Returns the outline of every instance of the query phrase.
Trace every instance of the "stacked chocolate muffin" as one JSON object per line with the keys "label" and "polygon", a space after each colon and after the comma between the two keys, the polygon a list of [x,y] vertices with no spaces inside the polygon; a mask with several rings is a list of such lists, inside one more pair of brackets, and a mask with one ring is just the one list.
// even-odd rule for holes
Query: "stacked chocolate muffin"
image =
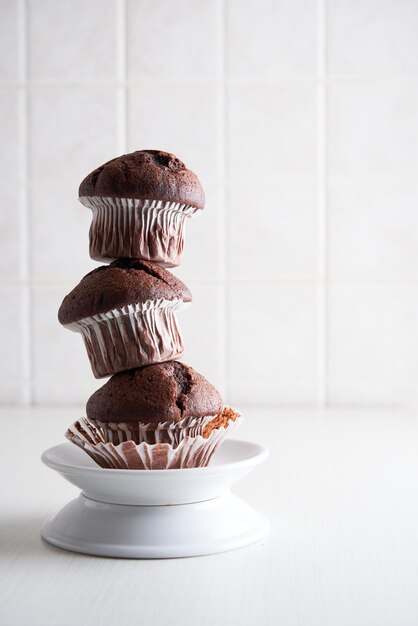
{"label": "stacked chocolate muffin", "polygon": [[192,302],[190,290],[165,268],[180,265],[184,244],[185,219],[200,212],[204,206],[204,194],[198,178],[174,155],[160,151],[144,150],[121,156],[102,165],[86,177],[80,185],[79,200],[94,212],[89,234],[91,258],[111,263],[100,267],[86,275],[64,299],[58,313],[59,321],[67,328],[82,334],[94,376],[98,378],[111,376],[107,383],[93,394],[86,404],[87,417],[77,421],[67,430],[66,437],[84,450],[102,467],[122,469],[167,469],[204,466],[236,423],[239,413],[230,407],[225,407],[219,393],[204,377],[190,367],[176,360],[183,355],[183,343],[176,316],[177,312]]}

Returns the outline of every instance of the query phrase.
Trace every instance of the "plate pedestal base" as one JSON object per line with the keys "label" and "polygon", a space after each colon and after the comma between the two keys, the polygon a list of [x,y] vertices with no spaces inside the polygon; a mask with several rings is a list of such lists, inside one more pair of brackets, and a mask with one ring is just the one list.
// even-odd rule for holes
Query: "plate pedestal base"
{"label": "plate pedestal base", "polygon": [[261,539],[268,529],[268,522],[244,501],[230,493],[221,497],[202,502],[170,506],[138,506],[114,504],[99,502],[86,497],[82,494],[70,502],[60,511],[44,523],[41,533],[43,538],[50,543],[64,549],[87,554],[111,557],[134,558],[163,558],[186,557],[212,554],[240,548]]}
{"label": "plate pedestal base", "polygon": [[42,456],[43,462],[81,490],[81,494],[43,524],[41,533],[45,540],[61,548],[91,555],[128,558],[172,558],[213,554],[243,547],[260,539],[268,530],[268,522],[244,501],[231,493],[231,487],[265,459],[269,453],[265,448],[254,443],[229,439],[220,447],[210,465],[199,468],[164,470],[138,470],[104,469],[97,466],[87,454],[71,443],[60,444],[45,451]]}

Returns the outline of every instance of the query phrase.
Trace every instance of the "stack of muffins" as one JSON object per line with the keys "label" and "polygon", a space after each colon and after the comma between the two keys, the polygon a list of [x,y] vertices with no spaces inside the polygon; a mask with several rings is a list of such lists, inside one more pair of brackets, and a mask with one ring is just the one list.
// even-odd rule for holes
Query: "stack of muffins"
{"label": "stack of muffins", "polygon": [[197,176],[172,154],[153,150],[144,150],[121,156],[102,165],[86,177],[80,185],[79,200],[93,212],[89,236],[91,258],[109,263],[90,272],[64,299],[58,313],[59,321],[67,328],[82,334],[94,377],[112,377],[88,399],[86,410],[87,417],[78,420],[66,431],[66,437],[85,451],[102,467],[121,469],[168,469],[205,466],[225,437],[238,421],[239,413],[232,408],[224,405],[220,393],[200,374],[177,359],[183,355],[183,343],[176,317],[177,312],[191,303],[192,297],[187,287],[165,268],[179,265],[183,251],[185,220],[203,210],[204,194]]}

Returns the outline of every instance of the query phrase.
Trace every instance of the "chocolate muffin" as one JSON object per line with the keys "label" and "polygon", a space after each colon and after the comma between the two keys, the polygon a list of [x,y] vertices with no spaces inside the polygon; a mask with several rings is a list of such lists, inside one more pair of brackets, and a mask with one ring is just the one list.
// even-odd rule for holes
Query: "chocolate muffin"
{"label": "chocolate muffin", "polygon": [[[206,465],[221,442],[234,425],[239,415],[233,408],[224,406],[220,394],[203,376],[187,365],[176,361],[170,361],[116,374],[87,400],[87,419],[76,422],[66,433],[67,438],[83,448],[103,467],[158,468],[194,467]],[[129,463],[126,455],[129,451]]]}
{"label": "chocolate muffin", "polygon": [[162,422],[177,423],[185,418],[211,416],[216,416],[221,412],[223,407],[221,395],[203,376],[186,364],[174,360],[124,372],[112,376],[106,384],[95,392],[87,402],[86,411],[88,418],[103,423],[116,422],[141,422],[155,426]]}
{"label": "chocolate muffin", "polygon": [[93,211],[93,218],[90,230],[90,257],[100,261],[107,261],[117,258],[139,258],[152,261],[166,267],[179,266],[184,245],[184,231],[186,217],[190,217],[198,213],[203,209],[205,200],[203,189],[196,175],[191,171],[173,154],[157,150],[141,150],[112,159],[89,174],[82,182],[79,189],[79,198],[82,203]]}
{"label": "chocolate muffin", "polygon": [[136,259],[120,259],[107,266],[102,266],[87,274],[73,290],[64,298],[58,313],[58,320],[67,328],[82,334],[95,378],[99,378],[129,369],[176,358],[183,354],[183,345],[175,314],[179,310],[191,302],[191,294],[187,287],[167,270],[149,262]]}

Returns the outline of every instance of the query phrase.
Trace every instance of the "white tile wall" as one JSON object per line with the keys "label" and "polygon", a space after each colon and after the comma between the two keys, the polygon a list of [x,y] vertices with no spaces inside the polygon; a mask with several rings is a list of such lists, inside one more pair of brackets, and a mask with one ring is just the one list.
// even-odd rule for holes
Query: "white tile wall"
{"label": "white tile wall", "polygon": [[316,55],[318,38],[317,19],[319,4],[310,0],[296,0],[286,3],[275,0],[230,0],[225,2],[226,20],[226,59],[228,76],[232,78],[275,79],[284,76],[293,76],[314,75],[316,71]]}
{"label": "white tile wall", "polygon": [[0,205],[2,209],[0,213],[0,231],[1,235],[0,256],[0,278],[18,280],[20,271],[20,263],[19,258],[20,254],[18,242],[19,238],[20,219],[18,206],[19,202],[19,193],[18,189],[20,181],[19,162],[19,151],[21,139],[21,134],[19,130],[19,97],[16,90],[2,90],[0,94],[0,136],[3,149],[0,149]]}
{"label": "white tile wall", "polygon": [[250,82],[229,84],[227,105],[228,173],[232,180],[238,180],[270,181],[291,176],[312,175],[316,174],[317,134],[316,87],[313,81],[294,84],[280,83],[267,84]]}
{"label": "white tile wall", "polygon": [[410,396],[410,387],[418,369],[418,319],[417,312],[418,290],[417,285],[386,284],[362,285],[345,284],[332,286],[329,291],[330,308],[332,312],[329,328],[329,372],[328,389],[330,402],[365,405],[382,404],[396,404]]}
{"label": "white tile wall", "polygon": [[187,283],[192,292],[193,300],[192,306],[179,313],[178,317],[186,348],[185,361],[209,378],[222,394],[226,392],[224,365],[224,351],[222,327],[223,303],[223,286],[218,282],[214,284],[203,283],[198,280],[190,279]]}
{"label": "white tile wall", "polygon": [[244,181],[231,185],[228,189],[228,211],[230,218],[228,222],[228,252],[227,257],[229,274],[232,279],[252,280],[255,284],[260,280],[273,282],[279,279],[307,279],[314,280],[318,278],[318,243],[317,186],[314,178],[297,177],[274,182],[270,180],[260,181]]}
{"label": "white tile wall", "polygon": [[102,383],[92,377],[80,336],[60,328],[56,314],[63,295],[96,264],[88,257],[89,212],[77,201],[78,182],[94,167],[123,151],[153,147],[173,151],[199,174],[207,194],[207,208],[200,218],[188,222],[184,263],[175,271],[193,291],[194,305],[179,315],[186,345],[186,361],[204,373],[235,404],[402,404],[418,397],[418,79],[418,3],[407,0],[295,0],[291,2],[236,0],[81,0],[0,0],[0,351],[0,401],[8,403],[81,403]]}
{"label": "white tile wall", "polygon": [[330,73],[345,74],[350,73],[368,75],[366,74],[414,73],[418,72],[418,39],[416,35],[418,27],[418,15],[416,3],[410,0],[367,0],[362,2],[350,0],[332,0],[327,3],[329,26],[327,44],[329,53],[328,58]]}
{"label": "white tile wall", "polygon": [[329,151],[328,170],[330,176],[345,178],[349,176],[368,178],[386,176],[403,178],[415,176],[418,168],[418,83],[414,81],[397,82],[385,81],[386,82],[354,83],[335,82],[329,87],[328,94]]}
{"label": "white tile wall", "polygon": [[139,145],[147,147],[158,146],[168,151],[176,151],[187,160],[187,165],[196,172],[202,172],[201,181],[205,187],[210,183],[219,183],[221,172],[219,158],[221,147],[221,92],[217,85],[210,83],[199,84],[178,82],[173,84],[160,83],[144,83],[128,89],[128,150],[133,151]]}
{"label": "white tile wall", "polygon": [[[31,273],[35,283],[49,283],[58,284],[63,281],[75,284],[95,266],[99,264],[89,258],[89,241],[88,234],[91,218],[90,214],[74,197],[74,184],[63,180],[61,184],[32,184],[29,193],[29,201],[31,209],[31,252],[32,256]],[[58,220],[57,210],[60,214]]]}
{"label": "white tile wall", "polygon": [[18,47],[19,49],[18,34],[19,27],[18,20],[18,3],[12,0],[0,0],[0,12],[1,16],[0,25],[0,80],[3,82],[16,82],[18,77]]}
{"label": "white tile wall", "polygon": [[171,82],[175,81],[208,80],[220,77],[222,61],[222,0],[182,0],[175,2],[156,0],[127,0],[127,69],[129,79],[136,80],[147,79]]}
{"label": "white tile wall", "polygon": [[13,403],[21,398],[21,388],[27,385],[29,381],[25,379],[21,366],[21,360],[23,356],[21,332],[22,309],[24,305],[22,294],[22,290],[18,287],[3,287],[1,289],[0,325],[1,331],[1,353],[2,357],[0,360],[0,392],[3,403]]}
{"label": "white tile wall", "polygon": [[70,88],[70,89],[51,88],[33,89],[29,93],[28,135],[29,182],[49,184],[71,182],[74,188],[73,197],[76,203],[78,196],[78,185],[88,172],[91,163],[105,161],[113,157],[116,149],[116,116],[117,106],[115,90],[109,87],[91,88]]}
{"label": "white tile wall", "polygon": [[382,179],[377,181],[372,178],[364,180],[359,184],[353,184],[352,180],[329,182],[328,195],[330,209],[328,222],[329,236],[329,274],[333,280],[379,281],[413,281],[418,279],[418,255],[417,244],[418,222],[418,181],[412,179],[406,180]]}
{"label": "white tile wall", "polygon": [[266,404],[273,405],[278,403],[291,404],[315,404],[317,400],[319,377],[317,353],[317,290],[315,285],[298,284],[284,285],[261,284],[257,282],[231,286],[229,292],[228,330],[229,338],[230,360],[228,371],[231,399],[233,403],[258,404],[261,400]]}
{"label": "white tile wall", "polygon": [[112,0],[67,0],[62,3],[51,0],[27,0],[27,12],[28,78],[35,83],[64,83],[79,82],[86,83],[116,80],[117,76],[116,47],[117,35],[115,25],[118,5]]}
{"label": "white tile wall", "polygon": [[32,369],[33,399],[34,403],[58,403],[76,399],[82,402],[101,384],[92,376],[81,335],[63,328],[58,322],[57,311],[65,294],[72,288],[72,283],[61,287],[43,286],[36,287],[32,290],[31,299],[31,323],[33,342],[33,359],[31,365]]}

